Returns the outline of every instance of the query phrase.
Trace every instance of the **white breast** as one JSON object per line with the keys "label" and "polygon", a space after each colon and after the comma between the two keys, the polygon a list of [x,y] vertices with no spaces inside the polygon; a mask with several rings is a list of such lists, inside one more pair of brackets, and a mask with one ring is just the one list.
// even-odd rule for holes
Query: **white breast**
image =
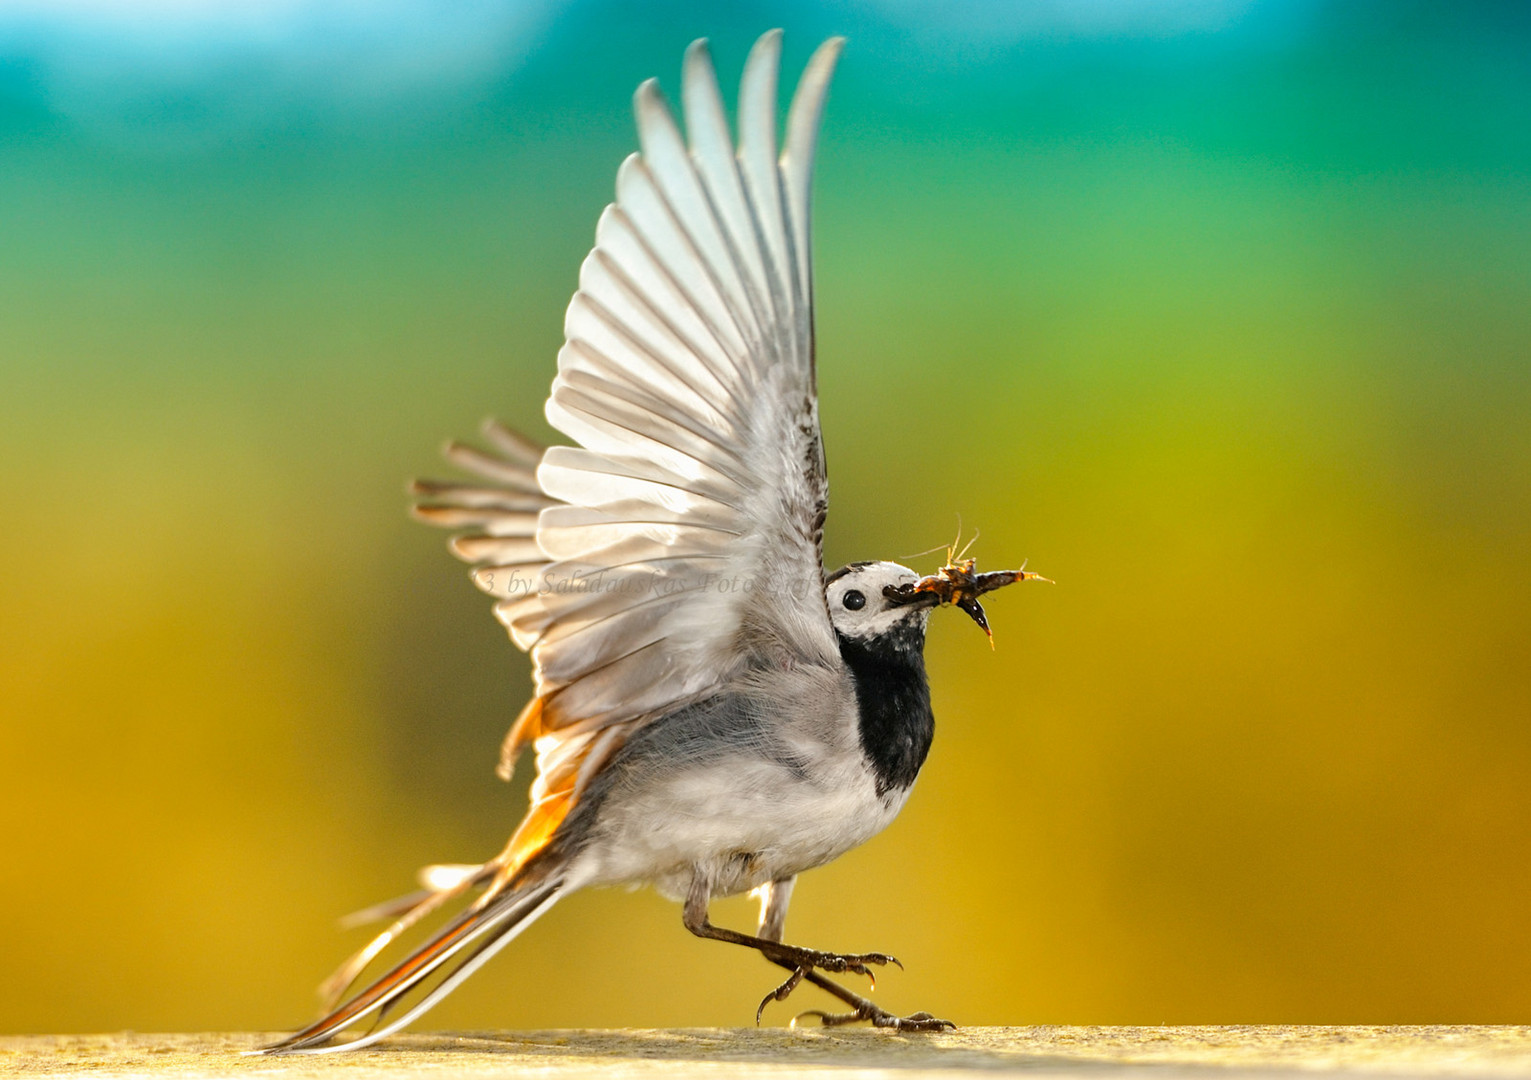
{"label": "white breast", "polygon": [[684,898],[696,870],[706,874],[718,896],[741,892],[825,864],[885,829],[902,807],[908,790],[881,795],[860,746],[854,695],[843,672],[780,675],[748,689],[772,703],[771,739],[791,749],[789,763],[746,740],[719,742],[718,749],[691,763],[660,762],[639,768],[607,797],[600,810],[598,827],[580,862],[593,884],[652,883],[666,896]]}
{"label": "white breast", "polygon": [[596,884],[653,882],[664,895],[683,899],[697,868],[713,882],[713,895],[729,895],[820,866],[873,837],[890,823],[901,808],[907,792],[878,796],[871,770],[857,759],[810,778],[764,762],[735,761],[676,773],[648,790],[605,808],[599,840],[586,852],[581,869]]}

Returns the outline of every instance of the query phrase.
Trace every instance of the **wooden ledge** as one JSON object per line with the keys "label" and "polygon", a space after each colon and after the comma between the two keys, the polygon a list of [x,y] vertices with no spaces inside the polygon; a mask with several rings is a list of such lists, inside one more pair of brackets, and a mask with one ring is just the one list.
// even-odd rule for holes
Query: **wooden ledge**
{"label": "wooden ledge", "polygon": [[429,1033],[403,1035],[361,1052],[318,1056],[252,1057],[241,1054],[275,1036],[255,1034],[139,1034],[0,1036],[0,1076],[207,1077],[250,1075],[293,1077],[556,1076],[704,1078],[770,1076],[895,1077],[899,1080],[972,1072],[1083,1079],[1106,1075],[1193,1076],[1207,1078],[1325,1074],[1410,1077],[1531,1075],[1531,1027],[1444,1026],[1394,1027],[1242,1026],[1226,1027],[1038,1027],[969,1028],[937,1036],[908,1036],[867,1029],[708,1029]]}

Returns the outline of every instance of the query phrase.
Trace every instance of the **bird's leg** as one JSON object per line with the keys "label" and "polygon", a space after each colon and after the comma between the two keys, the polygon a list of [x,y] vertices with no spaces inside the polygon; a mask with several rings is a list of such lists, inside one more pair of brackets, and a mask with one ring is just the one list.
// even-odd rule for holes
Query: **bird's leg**
{"label": "bird's leg", "polygon": [[[781,943],[783,937],[785,917],[795,883],[795,876],[769,882],[759,889],[761,909],[757,936],[764,940]],[[757,1008],[756,1023],[760,1023],[765,1006],[774,1001],[784,1000],[798,985],[809,969],[794,967],[789,977],[762,1000]]]}
{"label": "bird's leg", "polygon": [[761,905],[760,919],[757,933],[762,939],[779,942],[783,939],[785,919],[796,879],[795,875],[770,882],[758,889]]}
{"label": "bird's leg", "polygon": [[895,958],[881,954],[835,955],[783,944],[784,921],[796,877],[771,882],[761,890],[762,908],[758,935],[753,936],[713,926],[708,919],[709,884],[697,874],[682,912],[686,928],[698,936],[757,948],[765,958],[791,972],[787,980],[765,997],[757,1010],[757,1025],[766,1005],[786,998],[802,981],[808,981],[850,1005],[855,1012],[834,1015],[816,1009],[801,1015],[817,1015],[826,1027],[866,1020],[877,1026],[906,1031],[940,1031],[956,1025],[923,1012],[899,1018],[821,974],[821,970],[851,970],[874,978],[864,965],[868,963],[899,963]]}
{"label": "bird's leg", "polygon": [[683,910],[683,922],[688,930],[699,937],[724,941],[756,949],[768,959],[790,969],[818,969],[835,972],[851,971],[873,978],[868,965],[884,965],[890,963],[901,966],[896,958],[882,953],[844,954],[824,952],[786,944],[779,941],[715,926],[708,920],[709,883],[699,875],[695,878]]}

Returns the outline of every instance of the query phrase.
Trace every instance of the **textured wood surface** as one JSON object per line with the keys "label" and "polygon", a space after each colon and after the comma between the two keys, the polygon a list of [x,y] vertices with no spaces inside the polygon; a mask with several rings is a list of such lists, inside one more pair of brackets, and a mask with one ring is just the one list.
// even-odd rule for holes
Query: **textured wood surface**
{"label": "textured wood surface", "polygon": [[180,1077],[227,1076],[335,1077],[562,1076],[691,1078],[806,1076],[915,1078],[977,1073],[1080,1078],[1100,1076],[1295,1076],[1316,1073],[1373,1076],[1531,1076],[1531,1027],[1325,1027],[1243,1026],[1155,1028],[1097,1027],[968,1028],[955,1033],[918,1037],[871,1030],[721,1029],[431,1033],[400,1036],[371,1049],[349,1054],[271,1058],[242,1054],[267,1038],[258,1034],[122,1034],[0,1037],[0,1076]]}

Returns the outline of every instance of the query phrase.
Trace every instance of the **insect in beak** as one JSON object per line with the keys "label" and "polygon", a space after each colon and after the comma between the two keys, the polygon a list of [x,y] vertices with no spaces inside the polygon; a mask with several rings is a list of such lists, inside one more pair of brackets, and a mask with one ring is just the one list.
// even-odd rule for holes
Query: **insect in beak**
{"label": "insect in beak", "polygon": [[957,553],[954,546],[947,551],[947,563],[934,574],[911,584],[885,587],[884,595],[895,604],[933,604],[937,606],[952,604],[968,614],[986,634],[993,649],[993,636],[979,598],[984,594],[1015,583],[1027,581],[1053,582],[1039,574],[1022,569],[975,573],[975,560]]}

